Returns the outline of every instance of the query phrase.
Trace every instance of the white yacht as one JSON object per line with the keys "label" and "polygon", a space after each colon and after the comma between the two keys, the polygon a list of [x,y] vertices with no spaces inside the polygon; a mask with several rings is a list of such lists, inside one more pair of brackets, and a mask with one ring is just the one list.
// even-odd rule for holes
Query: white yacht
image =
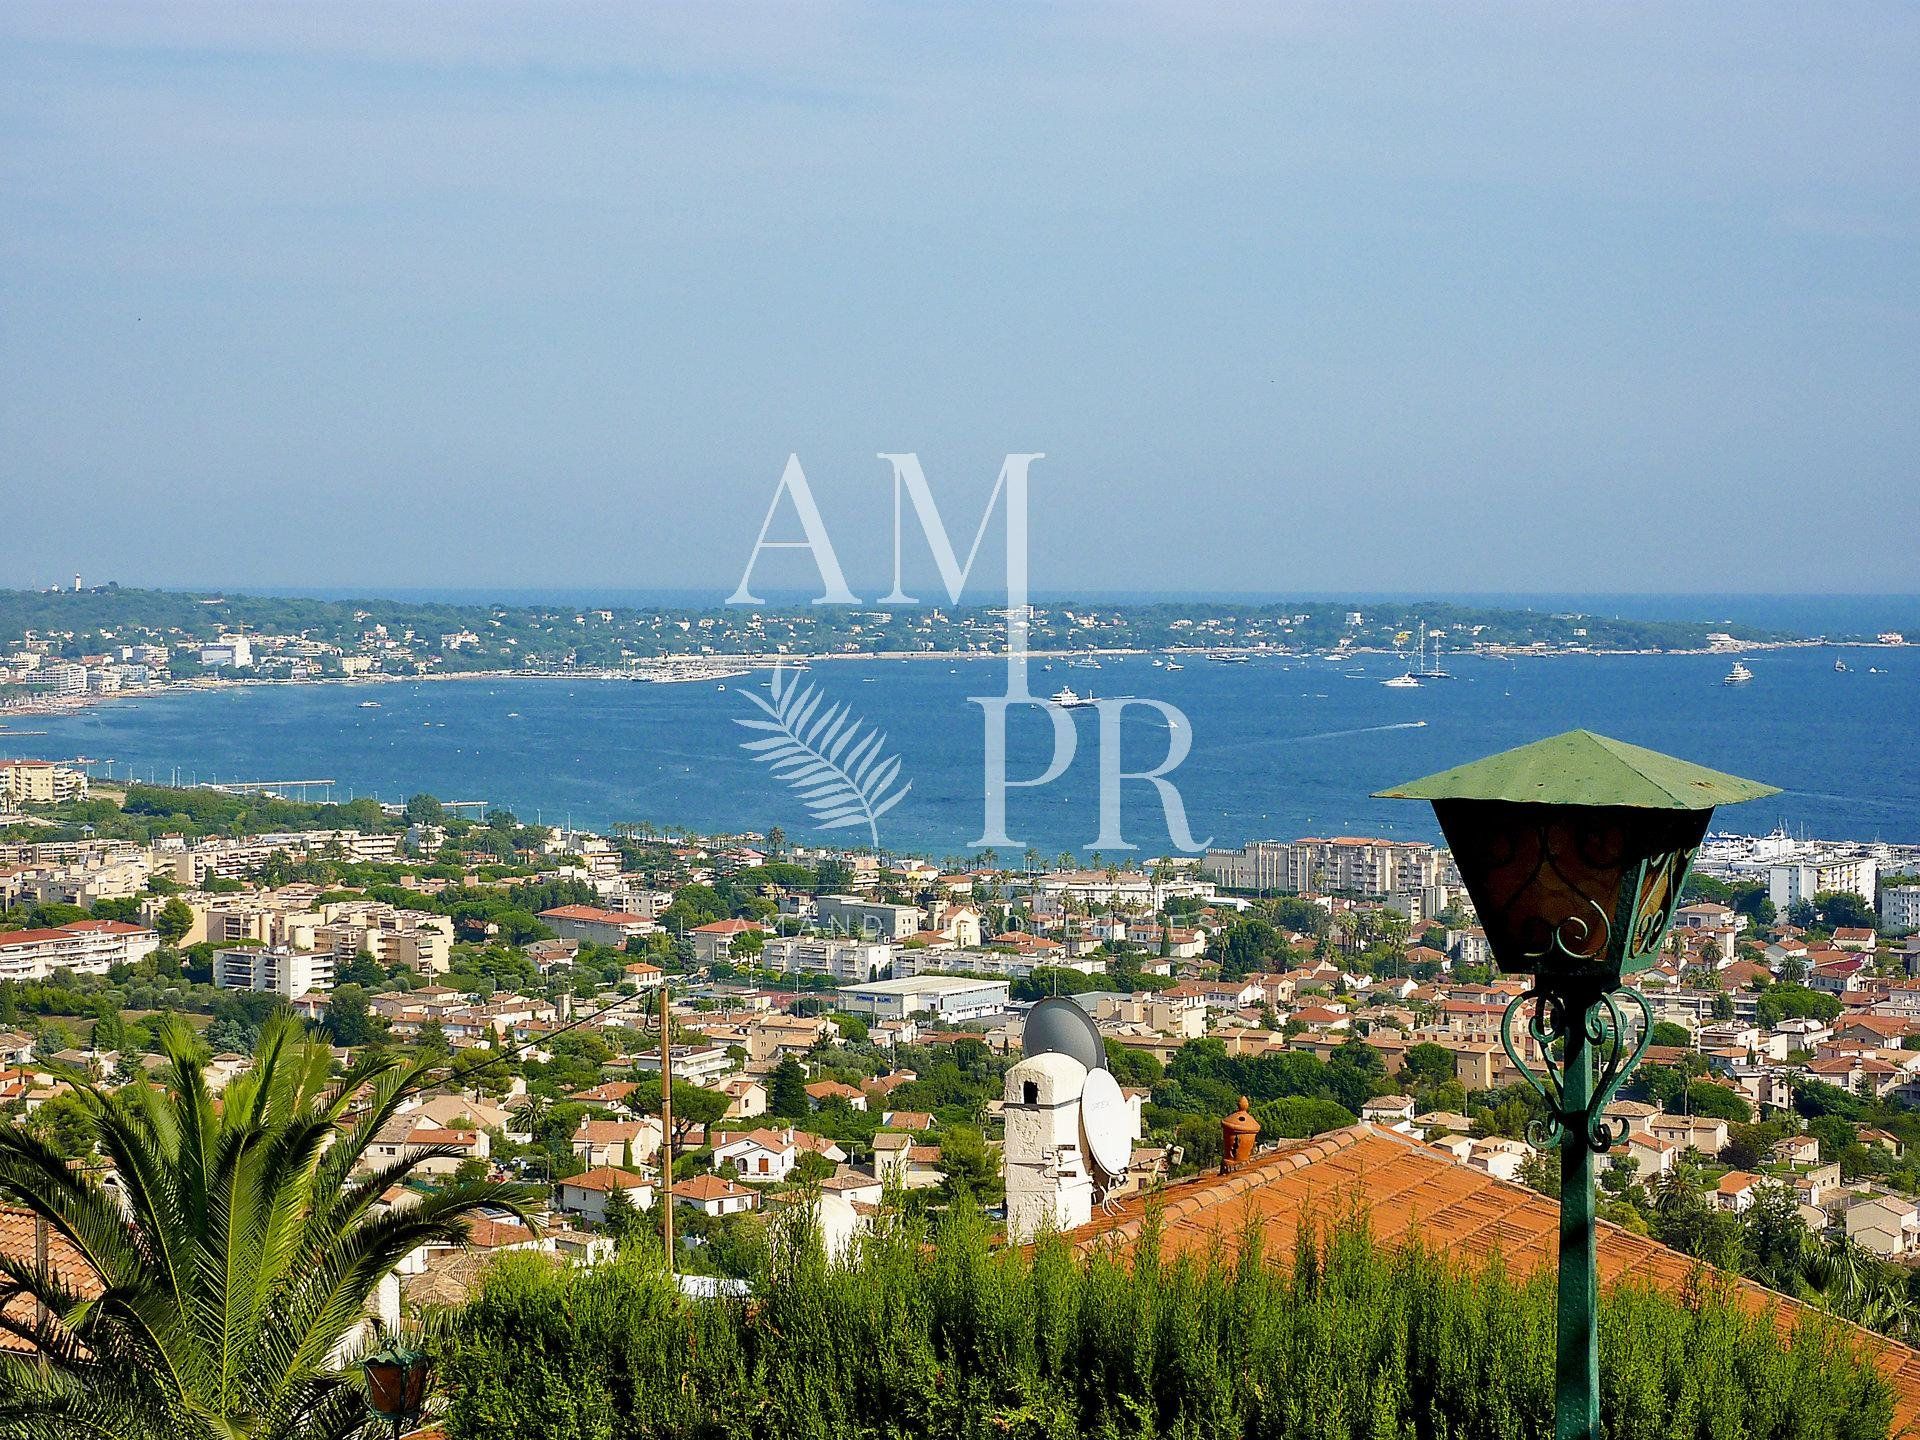
{"label": "white yacht", "polygon": [[1070,687],[1063,687],[1050,698],[1053,703],[1067,709],[1092,707],[1098,703],[1093,695],[1081,696]]}
{"label": "white yacht", "polygon": [[1742,661],[1736,660],[1728,674],[1724,679],[1723,684],[1729,686],[1745,684],[1753,680],[1754,674]]}
{"label": "white yacht", "polygon": [[1401,675],[1389,678],[1380,683],[1389,688],[1421,688],[1422,681],[1409,671]]}

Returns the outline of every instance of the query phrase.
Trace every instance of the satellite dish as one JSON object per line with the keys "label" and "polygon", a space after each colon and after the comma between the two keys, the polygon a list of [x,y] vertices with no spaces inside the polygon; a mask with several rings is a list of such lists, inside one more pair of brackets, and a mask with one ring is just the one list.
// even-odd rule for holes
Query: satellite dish
{"label": "satellite dish", "polygon": [[1080,1116],[1085,1149],[1095,1167],[1109,1177],[1117,1177],[1126,1173],[1131,1157],[1130,1120],[1125,1097],[1109,1071],[1089,1071],[1081,1097]]}
{"label": "satellite dish", "polygon": [[1063,997],[1049,997],[1037,1003],[1027,1017],[1022,1036],[1023,1055],[1030,1057],[1045,1054],[1064,1054],[1079,1061],[1088,1071],[1105,1070],[1106,1055],[1104,1042],[1090,1015],[1076,1001]]}

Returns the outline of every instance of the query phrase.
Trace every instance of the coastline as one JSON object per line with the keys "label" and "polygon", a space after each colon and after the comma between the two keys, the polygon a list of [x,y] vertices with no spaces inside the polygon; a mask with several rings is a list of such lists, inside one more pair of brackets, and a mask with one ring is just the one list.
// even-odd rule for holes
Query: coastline
{"label": "coastline", "polygon": [[[1014,657],[995,651],[922,650],[812,653],[749,652],[653,657],[627,669],[589,668],[562,670],[496,669],[296,678],[211,679],[202,677],[116,691],[62,696],[30,696],[0,701],[0,736],[32,733],[12,729],[8,721],[74,714],[113,703],[195,692],[315,686],[372,687],[400,683],[523,680],[695,684],[701,677],[656,678],[643,670],[723,668],[737,672],[830,662],[1005,662]],[[1512,661],[1563,658],[1647,658],[1725,656],[1808,649],[1891,650],[1914,648],[1908,643],[1809,638],[1687,648],[1647,649],[1481,645],[1448,651],[1448,655]],[[1027,659],[1045,661],[1163,655],[1202,659],[1228,656],[1246,660],[1341,660],[1363,657],[1404,657],[1404,651],[1382,646],[1355,646],[1338,651],[1198,645],[1193,646],[1032,649],[1019,653]]]}

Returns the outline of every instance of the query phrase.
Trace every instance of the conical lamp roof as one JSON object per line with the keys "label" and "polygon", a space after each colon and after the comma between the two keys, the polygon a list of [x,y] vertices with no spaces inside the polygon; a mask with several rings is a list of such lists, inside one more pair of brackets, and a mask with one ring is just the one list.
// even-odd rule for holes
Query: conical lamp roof
{"label": "conical lamp roof", "polygon": [[1778,788],[1708,769],[1680,759],[1583,730],[1573,730],[1376,793],[1375,798],[1423,800],[1474,800],[1555,805],[1610,806],[1665,810],[1700,811],[1780,793]]}

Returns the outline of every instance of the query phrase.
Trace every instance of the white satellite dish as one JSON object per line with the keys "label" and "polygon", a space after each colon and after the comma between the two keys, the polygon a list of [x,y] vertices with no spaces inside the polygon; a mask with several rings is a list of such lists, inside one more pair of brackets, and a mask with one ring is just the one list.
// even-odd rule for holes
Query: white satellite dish
{"label": "white satellite dish", "polygon": [[1094,1166],[1108,1177],[1119,1177],[1127,1171],[1131,1156],[1131,1127],[1126,1100],[1112,1074],[1105,1070],[1088,1071],[1081,1097],[1080,1111],[1081,1129],[1086,1151]]}

